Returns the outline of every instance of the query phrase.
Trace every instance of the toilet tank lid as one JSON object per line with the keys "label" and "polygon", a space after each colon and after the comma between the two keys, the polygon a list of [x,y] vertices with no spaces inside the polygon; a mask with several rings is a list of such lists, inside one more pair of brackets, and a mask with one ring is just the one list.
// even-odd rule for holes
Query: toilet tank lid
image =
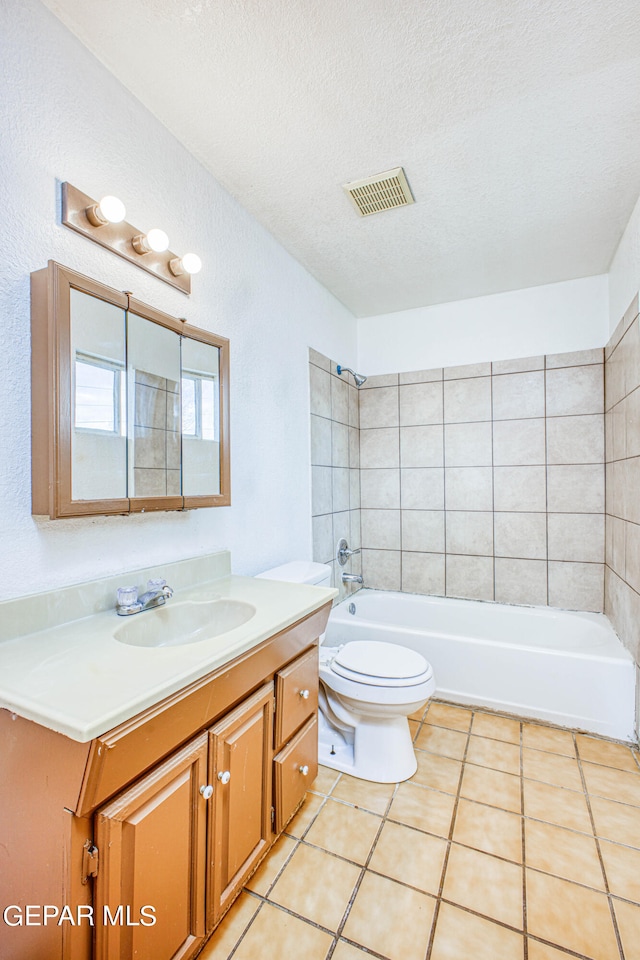
{"label": "toilet tank lid", "polygon": [[331,568],[325,564],[309,561],[292,561],[265,571],[257,575],[257,578],[262,578],[297,583],[315,584],[329,581],[331,574]]}

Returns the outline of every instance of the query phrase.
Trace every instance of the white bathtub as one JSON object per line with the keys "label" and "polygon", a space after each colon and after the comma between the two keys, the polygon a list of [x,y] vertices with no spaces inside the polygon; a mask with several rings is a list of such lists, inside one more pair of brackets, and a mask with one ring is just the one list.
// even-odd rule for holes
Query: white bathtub
{"label": "white bathtub", "polygon": [[420,596],[364,589],[334,608],[330,614],[325,643],[335,645],[353,640],[372,639],[401,644],[422,653],[434,668],[438,698],[481,706],[577,728],[624,740],[634,740],[635,666],[632,657],[621,644],[605,615],[567,612],[545,607],[520,607],[494,603]]}

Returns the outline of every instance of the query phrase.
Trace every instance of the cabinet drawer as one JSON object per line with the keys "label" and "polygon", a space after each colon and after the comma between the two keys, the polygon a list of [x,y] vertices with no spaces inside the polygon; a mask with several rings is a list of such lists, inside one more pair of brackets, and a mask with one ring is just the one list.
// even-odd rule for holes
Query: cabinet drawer
{"label": "cabinet drawer", "polygon": [[275,815],[275,832],[280,833],[303,799],[306,792],[316,778],[318,771],[318,731],[317,716],[313,716],[292,740],[274,759]]}
{"label": "cabinet drawer", "polygon": [[275,750],[281,747],[304,722],[317,711],[318,699],[318,678],[319,668],[317,646],[313,648],[276,674]]}

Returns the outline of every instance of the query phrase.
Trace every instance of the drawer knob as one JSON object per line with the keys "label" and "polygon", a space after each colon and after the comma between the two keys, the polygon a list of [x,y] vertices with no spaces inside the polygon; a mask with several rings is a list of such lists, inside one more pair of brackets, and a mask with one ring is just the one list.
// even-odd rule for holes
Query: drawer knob
{"label": "drawer knob", "polygon": [[299,768],[300,773],[304,776],[306,777],[309,773],[309,769],[308,765],[304,764],[306,765],[301,765]]}
{"label": "drawer knob", "polygon": [[213,795],[214,789],[212,785],[204,785],[200,787],[200,792],[205,800],[209,800]]}
{"label": "drawer knob", "polygon": [[310,694],[310,692],[308,689],[304,689],[299,691],[300,697],[305,700],[309,698]]}
{"label": "drawer knob", "polygon": [[224,785],[228,784],[231,778],[231,774],[230,771],[218,772],[218,778],[221,782]]}

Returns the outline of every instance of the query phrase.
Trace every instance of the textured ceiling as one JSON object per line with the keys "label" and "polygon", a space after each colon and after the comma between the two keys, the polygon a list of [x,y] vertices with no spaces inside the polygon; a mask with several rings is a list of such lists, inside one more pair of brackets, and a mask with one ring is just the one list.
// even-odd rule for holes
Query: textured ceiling
{"label": "textured ceiling", "polygon": [[[606,272],[640,189],[640,19],[637,0],[321,0],[108,0],[45,0],[46,4],[280,242],[359,317]],[[417,202],[413,205],[360,219],[340,185],[402,164]]]}

